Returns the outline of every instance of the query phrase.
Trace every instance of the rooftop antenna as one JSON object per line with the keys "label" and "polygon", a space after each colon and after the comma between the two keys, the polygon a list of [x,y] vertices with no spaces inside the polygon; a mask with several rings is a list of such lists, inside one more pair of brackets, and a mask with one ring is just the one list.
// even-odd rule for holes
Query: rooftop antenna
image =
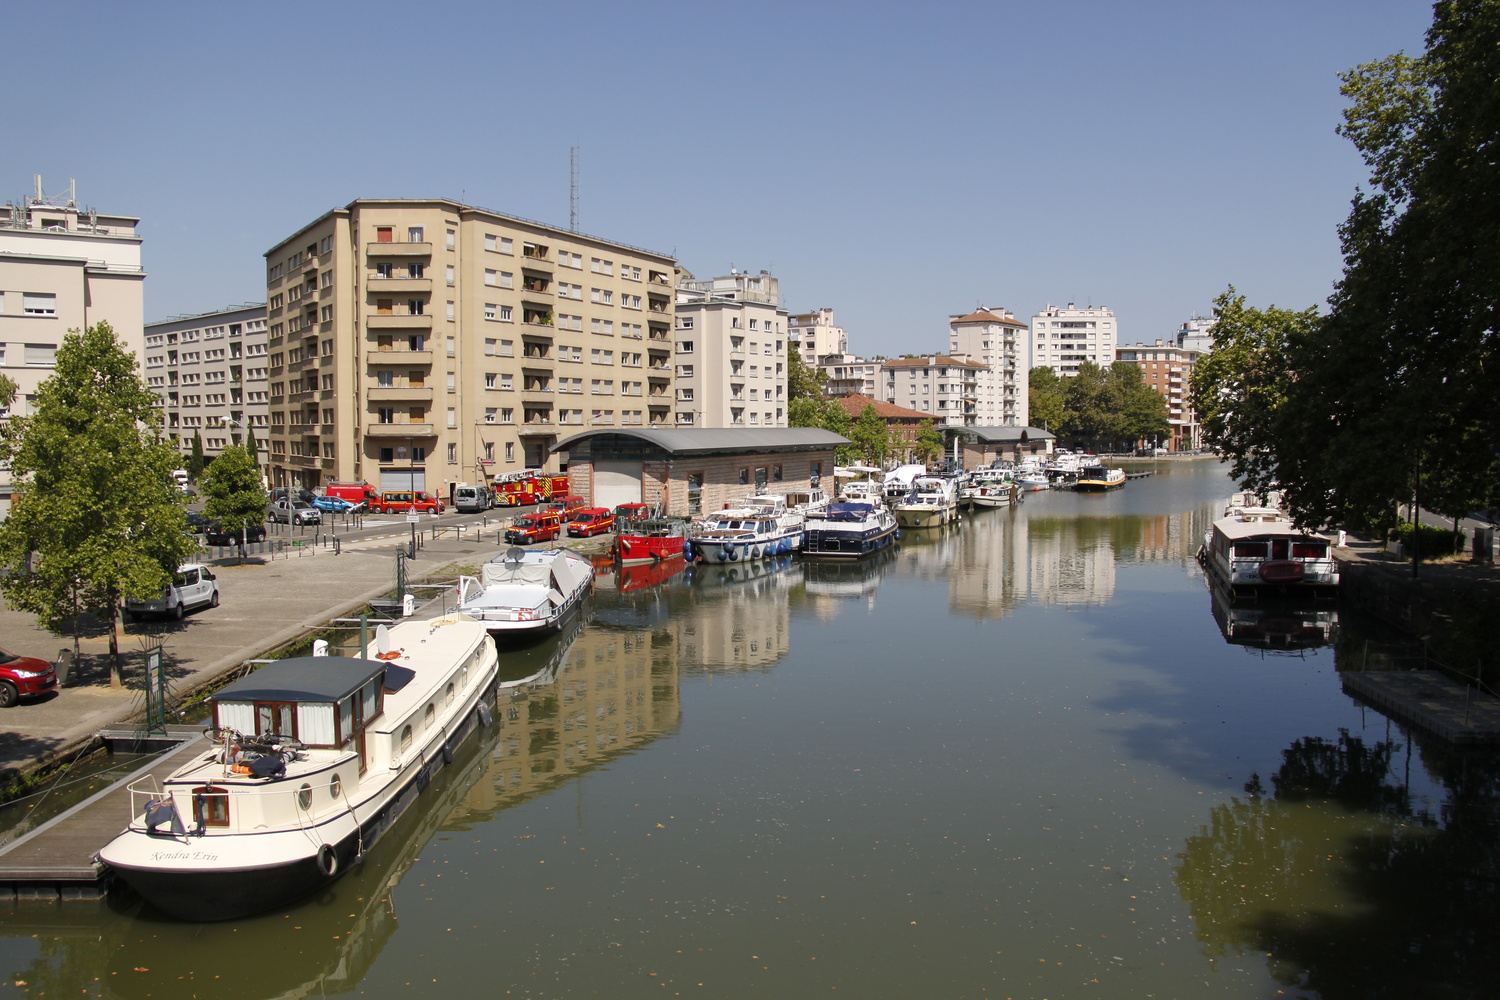
{"label": "rooftop antenna", "polygon": [[569,154],[570,166],[570,232],[578,233],[578,160],[579,146],[571,146]]}

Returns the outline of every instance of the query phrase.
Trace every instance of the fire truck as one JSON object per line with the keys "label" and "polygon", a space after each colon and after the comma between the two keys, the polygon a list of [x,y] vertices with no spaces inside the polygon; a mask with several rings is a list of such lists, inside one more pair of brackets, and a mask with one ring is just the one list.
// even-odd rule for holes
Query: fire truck
{"label": "fire truck", "polygon": [[543,503],[555,497],[568,495],[568,477],[564,474],[545,473],[535,470],[527,470],[521,472],[503,473],[494,477],[493,486],[496,506],[522,506]]}

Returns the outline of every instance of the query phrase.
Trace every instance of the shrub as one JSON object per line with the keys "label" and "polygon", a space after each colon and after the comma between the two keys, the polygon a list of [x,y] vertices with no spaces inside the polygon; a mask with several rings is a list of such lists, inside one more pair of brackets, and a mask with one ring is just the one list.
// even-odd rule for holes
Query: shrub
{"label": "shrub", "polygon": [[1402,542],[1406,551],[1410,553],[1414,531],[1419,529],[1419,551],[1421,559],[1429,559],[1450,555],[1456,552],[1464,552],[1466,544],[1466,534],[1461,530],[1456,533],[1449,528],[1424,524],[1418,525],[1402,522],[1392,532],[1393,539]]}

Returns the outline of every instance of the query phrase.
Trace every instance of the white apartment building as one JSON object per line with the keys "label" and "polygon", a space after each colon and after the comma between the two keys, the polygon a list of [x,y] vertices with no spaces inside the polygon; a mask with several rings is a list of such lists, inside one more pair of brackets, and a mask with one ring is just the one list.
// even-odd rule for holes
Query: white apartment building
{"label": "white apartment building", "polygon": [[865,360],[852,354],[819,356],[816,366],[825,374],[824,394],[832,399],[851,395],[863,395],[877,400],[882,399],[882,360]]}
{"label": "white apartment building", "polygon": [[1065,307],[1048,306],[1031,319],[1031,354],[1030,367],[1051,367],[1059,376],[1070,377],[1077,374],[1080,364],[1085,360],[1106,368],[1115,361],[1115,350],[1119,339],[1115,315],[1109,308],[1091,306],[1080,308],[1070,303]]}
{"label": "white apartment building", "polygon": [[846,332],[835,324],[833,308],[822,308],[812,312],[792,315],[788,319],[789,336],[799,351],[803,361],[809,365],[817,365],[820,358],[830,355],[844,355],[848,353],[848,337]]}
{"label": "white apartment building", "polygon": [[671,426],[672,332],[677,266],[669,256],[443,199],[360,199],[311,221],[266,253],[270,475],[273,485],[319,486],[333,480],[363,480],[392,489],[409,485],[444,494],[456,483],[487,483],[498,474],[532,467],[556,470],[567,458],[550,450],[562,438],[590,428]]}
{"label": "white apartment building", "polygon": [[[71,186],[66,196],[47,197],[38,174],[34,179],[34,193],[19,204],[0,205],[0,370],[19,387],[13,412],[29,414],[38,386],[52,374],[56,351],[67,332],[107,320],[126,349],[141,357],[143,342],[143,289],[145,274],[141,264],[141,238],[136,231],[139,218],[105,214],[78,206]],[[0,515],[8,511],[11,492],[9,470],[0,470]]]}
{"label": "white apartment building", "polygon": [[[787,314],[776,303],[776,280],[764,271],[753,277],[738,273],[702,281],[688,277],[679,283],[676,305],[675,366],[673,371],[675,424],[681,427],[787,427]],[[746,282],[736,278],[755,283],[747,293]]]}
{"label": "white apartment building", "polygon": [[1213,349],[1213,336],[1210,331],[1215,322],[1214,318],[1195,315],[1183,323],[1177,332],[1175,340],[1178,347],[1204,354]]}
{"label": "white apartment building", "polygon": [[932,415],[936,426],[984,425],[978,406],[981,395],[981,384],[990,374],[990,368],[971,358],[935,355],[926,357],[890,359],[882,363],[884,382],[881,398],[887,402]]}
{"label": "white apartment building", "polygon": [[983,426],[1025,426],[1028,422],[1028,327],[1004,309],[993,310],[982,307],[971,314],[949,316],[949,355],[978,358],[990,372],[981,379],[975,424]]}
{"label": "white apartment building", "polygon": [[156,392],[163,415],[164,431],[184,456],[191,454],[194,435],[199,435],[205,457],[213,458],[231,444],[244,444],[253,428],[256,439],[258,461],[263,464],[268,454],[266,438],[268,421],[266,304],[250,303],[201,314],[173,317],[145,326],[144,366],[147,386]]}

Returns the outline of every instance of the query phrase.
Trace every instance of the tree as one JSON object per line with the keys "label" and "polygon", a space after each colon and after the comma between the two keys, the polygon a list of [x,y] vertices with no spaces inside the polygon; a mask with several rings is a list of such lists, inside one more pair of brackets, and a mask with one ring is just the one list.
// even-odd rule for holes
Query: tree
{"label": "tree", "polygon": [[203,445],[200,432],[195,428],[191,444],[191,451],[185,464],[185,470],[194,481],[200,476],[207,464],[203,449]]}
{"label": "tree", "polygon": [[1111,389],[1108,370],[1092,362],[1083,361],[1076,375],[1066,379],[1065,408],[1069,416],[1065,429],[1097,448],[1101,442],[1117,437],[1120,424],[1119,403]]}
{"label": "tree", "polygon": [[1144,382],[1139,368],[1130,362],[1116,362],[1111,368],[1111,378],[1117,385],[1122,402],[1121,431],[1123,439],[1138,442],[1157,442],[1171,434],[1171,425],[1165,397]]}
{"label": "tree", "polygon": [[801,358],[799,352],[795,348],[788,350],[787,389],[789,405],[798,400],[820,400],[825,398],[824,387],[828,377],[821,369],[807,365]]}
{"label": "tree", "polygon": [[1040,366],[1031,370],[1028,377],[1028,406],[1029,420],[1032,426],[1039,426],[1056,434],[1060,434],[1068,424],[1066,407],[1064,403],[1066,388],[1062,380],[1050,366]]}
{"label": "tree", "polygon": [[235,444],[225,448],[207,469],[200,486],[205,498],[204,514],[211,520],[218,521],[225,533],[240,533],[240,554],[243,559],[245,530],[264,521],[268,500],[257,466],[246,448]]}
{"label": "tree", "polygon": [[866,405],[854,421],[847,435],[853,442],[853,450],[866,464],[878,466],[882,465],[891,450],[891,438],[890,431],[885,419],[881,417],[874,405]]}
{"label": "tree", "polygon": [[1431,499],[1457,514],[1494,501],[1497,484],[1496,442],[1500,442],[1500,394],[1493,391],[1500,350],[1500,158],[1494,155],[1500,88],[1500,5],[1482,0],[1439,0],[1422,56],[1397,55],[1358,67],[1343,76],[1342,93],[1351,101],[1339,131],[1353,142],[1369,167],[1371,189],[1358,192],[1340,232],[1346,268],[1330,300],[1331,311],[1316,341],[1291,346],[1296,377],[1288,387],[1287,410],[1317,417],[1280,433],[1286,450],[1280,470],[1289,501],[1302,519],[1357,522],[1392,510],[1392,500]]}
{"label": "tree", "polygon": [[124,597],[152,598],[171,582],[175,568],[198,548],[195,540],[185,533],[186,522],[172,474],[179,455],[158,437],[160,418],[155,397],[140,380],[134,356],[123,348],[106,322],[67,334],[56,353],[54,373],[38,388],[34,415],[13,417],[4,431],[4,451],[11,464],[14,490],[10,515],[0,528],[0,592],[13,607],[35,614],[40,625],[56,633],[81,610],[110,623],[110,671],[112,684],[121,680],[118,616]]}
{"label": "tree", "polygon": [[246,438],[245,449],[253,466],[258,469],[258,443],[254,431],[253,426],[247,424],[246,427],[247,434]]}
{"label": "tree", "polygon": [[931,464],[941,457],[943,450],[943,443],[942,432],[936,428],[932,419],[925,419],[918,426],[918,432],[912,449],[914,458],[925,464]]}

